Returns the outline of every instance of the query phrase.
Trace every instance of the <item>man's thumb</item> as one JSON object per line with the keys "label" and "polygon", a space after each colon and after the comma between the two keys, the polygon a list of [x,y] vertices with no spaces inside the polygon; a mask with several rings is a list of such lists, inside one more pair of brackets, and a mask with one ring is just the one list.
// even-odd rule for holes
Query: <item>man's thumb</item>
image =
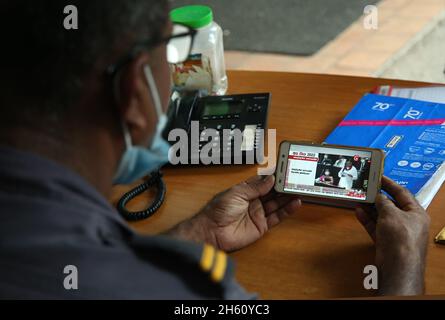
{"label": "man's thumb", "polygon": [[251,190],[256,192],[255,196],[257,197],[266,195],[273,187],[275,181],[275,177],[272,175],[268,175],[270,176],[256,176],[251,178],[246,181],[246,183]]}

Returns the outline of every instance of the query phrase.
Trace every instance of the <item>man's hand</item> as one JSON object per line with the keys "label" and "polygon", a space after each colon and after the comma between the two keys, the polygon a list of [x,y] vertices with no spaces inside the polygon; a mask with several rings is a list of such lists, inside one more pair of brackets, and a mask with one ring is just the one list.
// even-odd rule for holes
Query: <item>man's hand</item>
{"label": "man's hand", "polygon": [[[378,195],[375,205],[375,209],[363,206],[356,209],[357,218],[369,233],[376,245],[376,265],[379,271],[379,293],[386,295],[418,295],[424,293],[424,276],[430,218],[426,212],[418,203],[411,193],[405,188],[386,177],[382,178],[382,188],[393,198],[395,203],[383,194]],[[374,220],[377,213],[377,221]]]}
{"label": "man's hand", "polygon": [[261,177],[257,176],[237,185],[214,197],[194,218],[179,225],[168,233],[179,238],[210,243],[221,250],[226,251],[233,251],[248,246],[260,238],[271,228],[296,211],[301,205],[301,201],[294,196],[279,194],[272,190],[274,183],[274,176]]}

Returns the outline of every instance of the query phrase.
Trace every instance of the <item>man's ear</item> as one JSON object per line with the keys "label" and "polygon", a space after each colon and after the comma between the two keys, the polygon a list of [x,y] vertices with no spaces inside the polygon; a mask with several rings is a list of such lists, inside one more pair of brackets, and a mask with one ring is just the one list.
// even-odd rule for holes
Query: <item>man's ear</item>
{"label": "man's ear", "polygon": [[148,145],[151,136],[156,125],[157,118],[156,113],[151,96],[143,70],[145,65],[149,64],[150,57],[148,53],[142,53],[137,56],[122,69],[118,89],[119,91],[118,98],[119,96],[118,107],[122,121],[124,121],[128,128],[134,145]]}

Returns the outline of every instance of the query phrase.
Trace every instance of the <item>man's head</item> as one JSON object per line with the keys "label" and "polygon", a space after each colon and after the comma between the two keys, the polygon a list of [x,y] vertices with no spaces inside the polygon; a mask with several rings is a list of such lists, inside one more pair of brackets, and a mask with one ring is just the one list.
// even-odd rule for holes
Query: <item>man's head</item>
{"label": "man's head", "polygon": [[348,160],[345,165],[345,167],[348,171],[349,170],[351,169],[353,164],[352,163],[350,160]]}
{"label": "man's head", "polygon": [[[128,127],[134,144],[148,146],[156,128],[157,117],[143,68],[148,65],[152,70],[163,104],[167,102],[170,90],[170,80],[163,39],[171,33],[168,17],[168,4],[166,0],[123,0],[103,1],[99,0],[71,1],[49,0],[43,1],[21,0],[11,0],[1,4],[0,15],[2,40],[4,44],[1,62],[1,86],[8,89],[1,96],[2,116],[0,120],[0,143],[23,145],[22,141],[11,142],[11,137],[5,138],[11,130],[19,133],[14,135],[15,141],[26,131],[33,138],[39,135],[65,140],[65,148],[73,147],[78,154],[94,152],[89,156],[107,160],[108,170],[112,174],[123,151],[122,122]],[[104,75],[107,67],[129,53],[134,44],[143,41],[156,44],[137,54],[119,70],[113,79]],[[78,11],[78,30],[66,30],[63,23],[66,16],[63,9],[68,5],[74,5]],[[45,150],[46,155],[53,150]]]}

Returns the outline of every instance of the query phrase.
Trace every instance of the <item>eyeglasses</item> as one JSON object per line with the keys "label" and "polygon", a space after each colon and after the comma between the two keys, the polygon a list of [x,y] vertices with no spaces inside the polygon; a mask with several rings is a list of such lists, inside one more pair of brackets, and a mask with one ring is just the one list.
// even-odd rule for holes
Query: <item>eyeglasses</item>
{"label": "eyeglasses", "polygon": [[164,41],[167,42],[167,59],[168,63],[174,64],[181,63],[187,60],[190,54],[193,47],[194,39],[197,32],[196,30],[184,25],[178,24],[173,25],[173,32],[171,36]]}
{"label": "eyeglasses", "polygon": [[167,62],[171,64],[176,64],[181,63],[187,60],[192,50],[195,36],[197,32],[196,30],[181,24],[174,24],[172,35],[166,38],[155,41],[142,41],[134,45],[130,53],[116,63],[108,67],[106,70],[107,75],[114,76],[118,71],[121,68],[135,58],[142,51],[151,49],[161,44],[166,43],[167,57]]}

